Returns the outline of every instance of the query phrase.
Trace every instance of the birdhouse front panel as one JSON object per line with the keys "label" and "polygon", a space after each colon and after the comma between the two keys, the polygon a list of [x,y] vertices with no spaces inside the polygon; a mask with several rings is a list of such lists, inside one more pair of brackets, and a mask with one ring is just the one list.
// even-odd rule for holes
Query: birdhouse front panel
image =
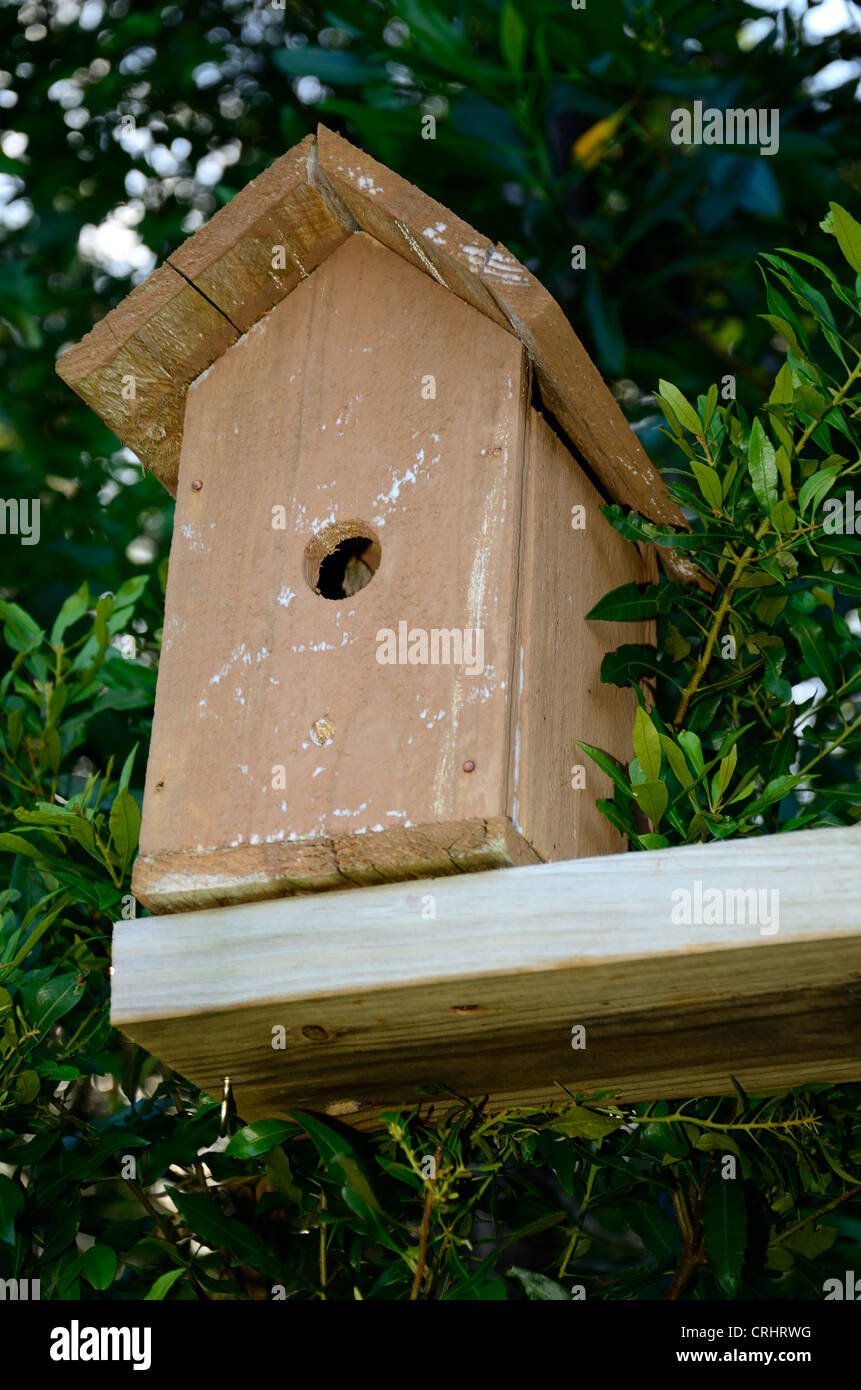
{"label": "birdhouse front panel", "polygon": [[655,577],[655,559],[614,534],[599,513],[608,496],[656,521],[684,523],[559,306],[512,253],[322,126],[251,182],[57,363],[59,372],[178,498],[160,672],[134,892],[160,913],[353,885],[620,851],[624,842],[594,806],[610,783],[575,746],[580,738],[623,760],[628,758],[633,694],[600,683],[601,653],[625,641],[650,641],[650,629],[587,623],[586,614],[609,587]]}
{"label": "birdhouse front panel", "polygon": [[527,382],[525,354],[519,341],[369,237],[358,234],[346,243],[212,366],[188,392],[160,671],[141,845],[143,858],[170,855],[161,880],[136,883],[145,901],[196,904],[207,889],[219,896],[234,877],[242,897],[305,886],[338,886],[449,865],[446,852],[494,855],[484,822],[507,816],[510,720]]}

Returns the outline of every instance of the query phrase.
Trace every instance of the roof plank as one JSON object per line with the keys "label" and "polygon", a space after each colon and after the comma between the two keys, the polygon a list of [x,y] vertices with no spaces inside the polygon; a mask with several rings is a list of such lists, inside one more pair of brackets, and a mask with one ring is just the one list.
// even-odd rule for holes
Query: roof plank
{"label": "roof plank", "polygon": [[534,362],[542,401],[612,496],[630,505],[653,521],[685,526],[683,515],[667,496],[661,480],[604,381],[558,304],[544,287],[503,245],[497,246],[480,273]]}
{"label": "roof plank", "polygon": [[156,270],[76,345],[58,359],[57,373],[82,397],[172,492],[175,487],[179,436],[166,451],[163,442],[181,427],[185,388],[238,338],[238,331],[167,263]]}
{"label": "roof plank", "polygon": [[511,332],[510,323],[476,273],[493,249],[493,244],[443,206],[391,170],[349,144],[345,139],[321,125],[317,134],[317,161],[312,167],[312,178],[324,180],[364,231],[430,275],[456,295]]}
{"label": "roof plank", "polygon": [[[344,224],[317,190],[309,186],[307,164],[316,139],[312,134],[237,193],[233,199],[168,258],[170,264],[207,297],[244,334],[349,236],[353,227]],[[274,254],[283,247],[283,256]]]}
{"label": "roof plank", "polygon": [[533,360],[543,403],[606,492],[656,521],[686,525],[606,385],[556,301],[504,246],[497,246],[426,194],[322,125],[240,191],[57,363],[58,373],[170,489],[175,492],[186,389],[214,361],[357,230],[363,230],[521,340]]}

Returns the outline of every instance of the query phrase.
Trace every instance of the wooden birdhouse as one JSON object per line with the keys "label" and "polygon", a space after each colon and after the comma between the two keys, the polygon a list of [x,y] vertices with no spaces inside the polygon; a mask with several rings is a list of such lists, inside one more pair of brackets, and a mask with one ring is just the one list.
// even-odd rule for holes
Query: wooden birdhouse
{"label": "wooden birdhouse", "polygon": [[[616,536],[599,512],[613,498],[658,521],[680,521],[642,449],[560,309],[524,266],[423,193],[322,127],[251,182],[58,362],[58,371],[176,497],[164,631],[134,894],[152,913],[183,915],[119,924],[115,936],[114,1021],[194,1080],[215,1090],[230,1072],[246,1115],[289,1102],[358,1110],[408,1100],[435,1069],[483,1092],[513,1087],[472,1041],[473,1069],[462,1064],[469,1020],[497,1050],[506,990],[498,979],[484,1001],[462,982],[495,972],[488,936],[508,872],[460,881],[491,916],[474,943],[461,909],[444,919],[442,879],[478,870],[545,872],[554,862],[617,854],[625,845],[593,805],[605,782],[574,746],[577,737],[628,760],[634,696],[599,682],[602,653],[623,641],[649,640],[647,630],[588,624],[584,614],[614,585],[655,578],[654,559]],[[416,980],[430,989],[433,1047],[411,1042]],[[497,963],[515,991],[531,958],[521,938]],[[396,890],[403,936],[387,935],[381,922]],[[269,1025],[285,1025],[289,1057],[271,1051]],[[536,1067],[514,1089],[551,1083]],[[321,1019],[307,1000],[329,999]],[[574,938],[562,958],[581,954]]]}
{"label": "wooden birdhouse", "polygon": [[134,894],[156,913],[620,850],[623,843],[578,784],[576,736],[625,757],[632,714],[631,693],[599,685],[605,644],[632,639],[622,628],[598,634],[583,615],[615,583],[649,578],[652,562],[613,533],[599,513],[608,496],[665,519],[671,511],[650,465],[601,378],[553,300],[504,248],[491,245],[447,210],[325,129],[282,157],[182,246],[58,364],[61,373],[176,496],[164,635]]}

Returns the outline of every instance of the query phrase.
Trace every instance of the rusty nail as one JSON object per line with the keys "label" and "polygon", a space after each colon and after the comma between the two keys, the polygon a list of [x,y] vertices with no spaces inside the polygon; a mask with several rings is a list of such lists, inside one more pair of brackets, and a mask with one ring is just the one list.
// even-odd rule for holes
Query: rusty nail
{"label": "rusty nail", "polygon": [[474,771],[476,765],[474,761],[470,759],[465,761],[462,766],[464,772],[469,773]]}
{"label": "rusty nail", "polygon": [[191,482],[191,489],[195,491],[201,491],[203,484],[202,480],[198,479]]}

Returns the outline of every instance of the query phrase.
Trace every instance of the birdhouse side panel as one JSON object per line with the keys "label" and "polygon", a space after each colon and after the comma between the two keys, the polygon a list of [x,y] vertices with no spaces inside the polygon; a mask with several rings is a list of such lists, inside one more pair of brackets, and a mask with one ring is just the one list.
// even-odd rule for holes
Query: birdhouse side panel
{"label": "birdhouse side panel", "polygon": [[574,743],[578,738],[625,762],[632,756],[631,733],[635,709],[634,692],[600,683],[600,667],[605,654],[623,643],[654,642],[654,625],[587,621],[585,616],[601,597],[619,584],[656,579],[655,561],[615,533],[600,511],[605,502],[542,416],[529,409],[521,574],[520,624],[516,641],[517,693],[511,776],[511,817],[515,827],[544,859],[556,860],[621,852],[625,841],[596,808],[595,798],[612,794],[609,780]]}
{"label": "birdhouse side panel", "polygon": [[[526,358],[518,340],[365,234],[354,235],[220,358],[189,390],[141,845],[151,897],[163,910],[202,902],[233,901],[226,851],[235,851],[251,896],[285,891],[283,863],[292,864],[300,888],[360,881],[337,847],[369,862],[386,832],[393,845],[376,879],[408,875],[419,827],[455,826],[454,840],[497,817],[499,834],[506,832],[512,660],[526,406]],[[179,902],[152,880],[152,856],[198,856],[185,866]],[[205,859],[220,856],[211,873]]]}

